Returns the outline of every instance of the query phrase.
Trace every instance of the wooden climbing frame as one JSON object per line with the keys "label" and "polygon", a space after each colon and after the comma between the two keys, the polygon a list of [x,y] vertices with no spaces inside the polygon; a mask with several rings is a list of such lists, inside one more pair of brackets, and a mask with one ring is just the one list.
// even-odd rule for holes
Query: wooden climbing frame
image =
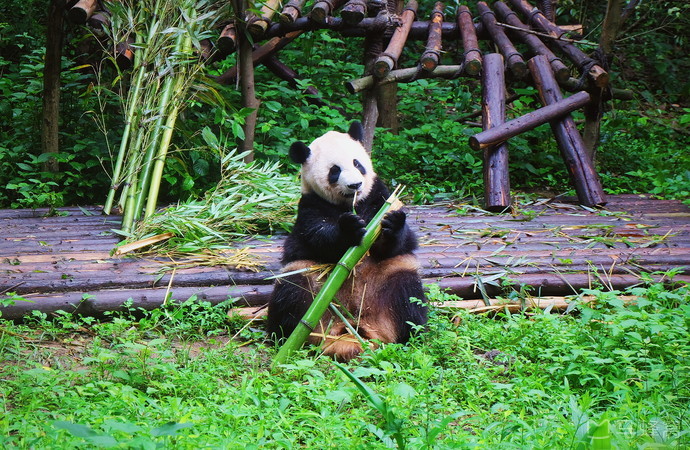
{"label": "wooden climbing frame", "polygon": [[[508,170],[508,139],[545,123],[550,124],[580,203],[587,206],[603,206],[606,199],[591,156],[570,114],[576,109],[593,106],[595,99],[611,99],[608,74],[603,63],[588,56],[549,18],[553,13],[552,2],[540,1],[547,15],[526,0],[497,1],[491,5],[477,0],[472,8],[461,4],[451,15],[442,2],[436,2],[425,18],[415,0],[410,0],[404,5],[398,0],[315,0],[307,7],[305,0],[290,0],[282,4],[279,0],[265,0],[258,14],[244,11],[235,14],[243,20],[223,24],[217,43],[204,42],[204,55],[211,60],[223,58],[235,51],[248,33],[254,43],[252,61],[254,65],[262,64],[278,76],[294,84],[298,75],[279,60],[277,53],[305,32],[327,29],[347,37],[364,37],[365,73],[361,78],[348,81],[346,87],[350,93],[363,92],[365,130],[371,134],[365,141],[369,144],[379,114],[376,99],[386,86],[427,78],[457,79],[479,78],[482,85],[482,131],[471,137],[468,144],[474,149],[484,153],[485,208],[495,211],[505,210],[511,203]],[[532,82],[537,88],[543,107],[507,122],[505,115],[507,82]],[[109,18],[99,7],[100,2],[82,0],[69,5],[69,17],[74,21],[100,27]],[[403,50],[409,41],[422,41],[426,43],[424,51],[416,61],[402,61]],[[229,84],[242,77],[246,69],[233,68],[216,78],[219,82]],[[127,41],[117,46],[123,65],[131,57],[132,49]],[[309,100],[319,102],[313,88]],[[571,76],[569,66],[580,72],[576,77]],[[564,98],[562,90],[573,92]],[[455,64],[441,64],[449,59]]]}

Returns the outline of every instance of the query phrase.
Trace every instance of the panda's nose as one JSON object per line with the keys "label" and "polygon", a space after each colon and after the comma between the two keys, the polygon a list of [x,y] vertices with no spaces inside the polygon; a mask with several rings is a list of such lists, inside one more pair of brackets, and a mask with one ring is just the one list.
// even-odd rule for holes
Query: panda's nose
{"label": "panda's nose", "polygon": [[348,185],[348,189],[349,188],[353,190],[356,190],[360,188],[362,186],[362,182],[356,182],[358,183],[353,183]]}

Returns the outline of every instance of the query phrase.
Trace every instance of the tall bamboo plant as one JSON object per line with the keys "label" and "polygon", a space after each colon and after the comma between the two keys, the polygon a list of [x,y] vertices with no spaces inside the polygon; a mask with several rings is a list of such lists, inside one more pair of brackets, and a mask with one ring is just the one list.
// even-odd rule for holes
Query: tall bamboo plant
{"label": "tall bamboo plant", "polygon": [[211,0],[156,0],[148,9],[145,3],[132,0],[108,3],[112,14],[111,26],[109,32],[113,43],[126,42],[134,35],[134,56],[133,66],[129,75],[121,73],[117,80],[122,81],[121,98],[125,121],[121,142],[112,171],[112,184],[103,209],[108,215],[116,204],[123,210],[122,232],[129,233],[142,214],[147,218],[154,213],[160,187],[165,162],[178,115],[197,91],[199,73],[204,63],[199,57],[200,41],[206,37],[218,15]]}

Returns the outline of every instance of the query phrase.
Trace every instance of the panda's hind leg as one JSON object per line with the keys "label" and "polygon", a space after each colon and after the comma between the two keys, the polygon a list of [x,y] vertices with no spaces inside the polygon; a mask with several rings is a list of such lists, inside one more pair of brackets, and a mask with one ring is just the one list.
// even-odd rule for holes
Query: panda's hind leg
{"label": "panda's hind leg", "polygon": [[403,343],[408,341],[415,325],[424,325],[427,320],[427,307],[414,300],[423,301],[425,297],[422,284],[417,271],[418,263],[412,255],[401,255],[367,267],[364,280],[368,292],[365,297],[365,303],[362,307],[359,325],[362,336],[368,339],[389,343],[396,342]]}
{"label": "panda's hind leg", "polygon": [[[320,284],[315,282],[314,278],[308,274],[298,273],[281,277],[276,280],[268,308],[266,328],[269,336],[279,341],[289,336],[307,311],[320,287]],[[285,266],[284,271],[289,272],[307,268],[315,264],[310,261],[298,261]]]}

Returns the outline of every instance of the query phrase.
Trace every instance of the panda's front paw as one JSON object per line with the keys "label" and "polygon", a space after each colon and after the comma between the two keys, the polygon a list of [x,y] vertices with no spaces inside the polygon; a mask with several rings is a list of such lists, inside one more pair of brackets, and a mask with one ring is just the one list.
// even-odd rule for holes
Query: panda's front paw
{"label": "panda's front paw", "polygon": [[338,223],[343,239],[348,246],[355,246],[360,244],[365,233],[365,228],[366,224],[363,219],[356,215],[351,213],[344,213],[338,218]]}
{"label": "panda's front paw", "polygon": [[382,233],[384,236],[389,238],[398,235],[405,226],[406,220],[406,213],[401,210],[395,210],[387,213],[384,217],[381,223]]}

